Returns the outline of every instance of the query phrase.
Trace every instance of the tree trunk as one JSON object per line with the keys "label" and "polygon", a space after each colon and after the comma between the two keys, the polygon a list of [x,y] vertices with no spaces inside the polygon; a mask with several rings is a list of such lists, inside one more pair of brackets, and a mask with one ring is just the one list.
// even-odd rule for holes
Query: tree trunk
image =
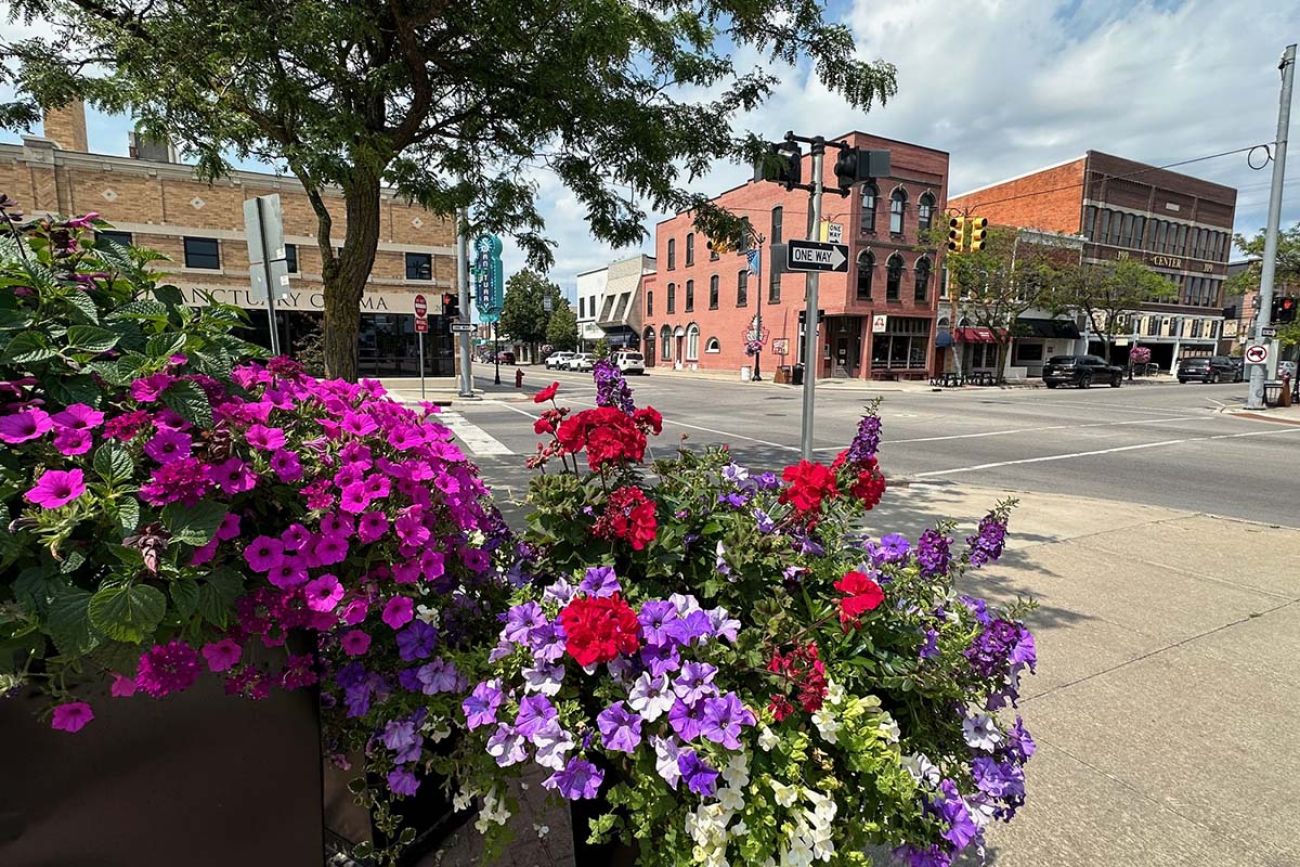
{"label": "tree trunk", "polygon": [[354,382],[358,379],[358,346],[361,302],[365,286],[373,267],[380,229],[380,175],[376,169],[357,164],[344,187],[346,227],[342,249],[335,255],[327,235],[317,239],[322,248],[325,320],[324,325],[324,359],[327,376]]}

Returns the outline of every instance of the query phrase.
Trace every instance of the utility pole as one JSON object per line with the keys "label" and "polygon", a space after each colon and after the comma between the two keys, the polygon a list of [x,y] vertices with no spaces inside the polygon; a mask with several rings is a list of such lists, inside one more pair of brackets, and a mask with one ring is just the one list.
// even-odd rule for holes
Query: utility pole
{"label": "utility pole", "polygon": [[[1271,318],[1278,237],[1285,170],[1285,163],[1297,46],[1293,43],[1285,49],[1279,67],[1282,77],[1276,141],[1274,145],[1272,178],[1259,297],[1259,312],[1257,317],[1254,344],[1265,345],[1264,328],[1271,325]],[[1258,363],[1251,365],[1247,408],[1257,410],[1265,407],[1264,395],[1267,365]]]}
{"label": "utility pole", "polygon": [[[458,214],[456,251],[459,300],[459,308],[466,323],[470,321],[471,315],[469,282],[468,245],[466,234],[468,219],[467,209],[462,209]],[[464,398],[473,397],[471,343],[471,334],[467,331],[461,331],[458,335],[461,368],[459,396]]]}
{"label": "utility pole", "polygon": [[[803,459],[811,461],[813,457],[813,438],[816,368],[818,361],[818,304],[819,274],[815,271],[806,273],[806,318],[803,353],[805,363],[802,402],[801,451]],[[822,198],[824,189],[823,172],[825,141],[823,137],[815,136],[811,144],[812,167],[811,228],[808,239],[815,242],[820,223]]]}

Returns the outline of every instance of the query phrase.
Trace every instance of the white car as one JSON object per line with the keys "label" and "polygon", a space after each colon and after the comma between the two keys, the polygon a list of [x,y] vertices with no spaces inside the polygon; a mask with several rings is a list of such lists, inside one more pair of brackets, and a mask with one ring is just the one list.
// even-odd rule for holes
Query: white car
{"label": "white car", "polygon": [[625,374],[645,374],[644,357],[642,353],[631,351],[623,351],[617,353],[614,359],[621,372]]}
{"label": "white car", "polygon": [[547,356],[544,363],[547,369],[563,369],[566,365],[569,359],[573,357],[575,353],[570,351],[557,351]]}
{"label": "white car", "polygon": [[564,362],[564,369],[578,372],[591,371],[594,363],[594,356],[590,353],[582,352],[574,355]]}

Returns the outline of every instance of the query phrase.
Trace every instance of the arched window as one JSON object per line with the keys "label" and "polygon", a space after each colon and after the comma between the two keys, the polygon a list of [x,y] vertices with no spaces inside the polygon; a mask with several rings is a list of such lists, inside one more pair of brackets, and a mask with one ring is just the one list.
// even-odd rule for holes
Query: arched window
{"label": "arched window", "polygon": [[692,323],[688,327],[686,334],[685,361],[698,361],[700,330],[696,324]]}
{"label": "arched window", "polygon": [[686,236],[685,257],[685,265],[688,267],[694,264],[694,245],[695,238],[694,233],[690,233]]}
{"label": "arched window", "polygon": [[862,250],[857,256],[857,292],[856,296],[858,300],[871,300],[871,294],[874,268],[876,264],[874,254],[869,250]]}
{"label": "arched window", "polygon": [[670,238],[667,242],[667,270],[673,270],[676,266],[676,239]]}
{"label": "arched window", "polygon": [[900,291],[903,266],[903,260],[900,255],[894,254],[887,260],[887,280],[886,301],[900,301]]}
{"label": "arched window", "polygon": [[654,296],[653,291],[647,289],[646,296],[646,316],[653,316],[654,312],[654,308],[653,304]]}
{"label": "arched window", "polygon": [[903,220],[907,199],[907,193],[900,187],[891,192],[890,209],[890,234],[903,234]]}
{"label": "arched window", "polygon": [[921,257],[915,264],[914,278],[915,278],[914,300],[919,303],[926,301],[930,279],[931,269],[931,261],[926,257]]}
{"label": "arched window", "polygon": [[783,212],[783,208],[779,206],[772,208],[771,215],[771,229],[769,241],[773,244],[778,244],[782,242]]}
{"label": "arched window", "polygon": [[654,366],[656,359],[656,333],[653,326],[647,326],[644,331],[643,340],[644,357],[647,365]]}
{"label": "arched window", "polygon": [[705,349],[706,353],[720,353],[720,343],[717,337],[710,337],[706,343],[706,347]]}
{"label": "arched window", "polygon": [[661,357],[663,361],[672,361],[672,331],[668,325],[664,325],[661,330],[660,334],[661,346]]}
{"label": "arched window", "polygon": [[667,292],[666,311],[669,315],[675,313],[676,293],[676,284],[672,283],[667,283]]}
{"label": "arched window", "polygon": [[935,204],[935,198],[931,193],[927,192],[920,197],[918,204],[918,229],[921,231],[927,231],[931,228]]}
{"label": "arched window", "polygon": [[875,227],[877,204],[879,193],[878,188],[874,182],[868,182],[862,186],[862,231],[874,232]]}

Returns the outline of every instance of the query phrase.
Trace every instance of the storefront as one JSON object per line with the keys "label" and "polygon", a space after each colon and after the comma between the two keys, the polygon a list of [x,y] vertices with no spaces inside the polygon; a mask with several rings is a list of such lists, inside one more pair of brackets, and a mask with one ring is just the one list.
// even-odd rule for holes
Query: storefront
{"label": "storefront", "polygon": [[929,369],[928,358],[932,342],[931,333],[932,320],[927,318],[895,316],[873,317],[871,341],[871,378],[924,377]]}

